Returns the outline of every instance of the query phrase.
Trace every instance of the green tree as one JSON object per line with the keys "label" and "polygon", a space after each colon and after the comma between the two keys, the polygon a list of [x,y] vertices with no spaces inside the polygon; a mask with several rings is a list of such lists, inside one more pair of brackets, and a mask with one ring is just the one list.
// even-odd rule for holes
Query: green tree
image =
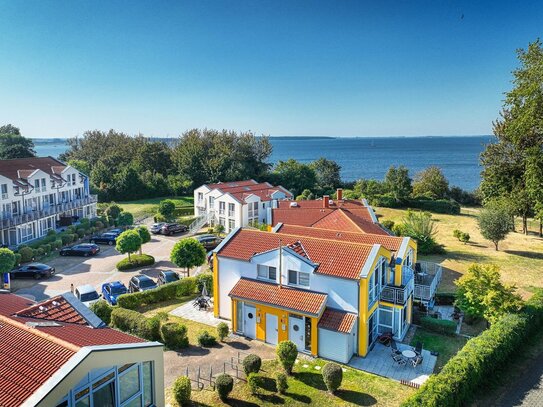
{"label": "green tree", "polygon": [[353,191],[355,195],[359,198],[365,198],[370,202],[375,196],[380,195],[387,193],[387,187],[384,182],[372,179],[361,179],[355,182]]}
{"label": "green tree", "polygon": [[3,274],[9,273],[14,266],[16,262],[16,257],[14,253],[10,249],[6,248],[0,248],[0,288],[3,288]]}
{"label": "green tree", "polygon": [[492,202],[485,206],[480,212],[478,218],[478,222],[481,233],[484,238],[493,242],[495,246],[495,251],[499,250],[498,246],[500,241],[504,240],[507,235],[513,228],[513,221],[512,221],[510,209],[506,207],[503,203],[497,202]]}
{"label": "green tree", "polygon": [[426,254],[439,253],[443,251],[442,247],[436,242],[436,237],[437,231],[435,222],[432,218],[431,214],[427,212],[408,210],[401,223],[400,228],[402,235],[412,237],[417,241],[419,253]]}
{"label": "green tree", "polygon": [[384,184],[387,191],[396,201],[400,202],[404,202],[408,200],[411,194],[412,190],[411,178],[409,177],[409,173],[407,168],[403,166],[399,166],[398,168],[391,166],[387,172],[385,176]]}
{"label": "green tree", "polygon": [[140,252],[141,255],[142,253],[142,245],[146,243],[151,241],[151,235],[147,227],[147,226],[142,225],[135,228],[136,231],[139,235],[141,239]]}
{"label": "green tree", "polygon": [[315,199],[315,196],[311,190],[307,189],[304,189],[301,194],[296,197],[296,200],[310,200]]}
{"label": "green tree", "polygon": [[492,324],[500,317],[507,313],[518,311],[523,303],[520,296],[515,293],[515,286],[504,285],[500,280],[499,266],[487,264],[474,264],[469,267],[468,272],[461,277],[456,283],[458,288],[456,294],[457,299],[456,304],[460,309],[470,316],[484,318]]}
{"label": "green tree", "polygon": [[313,168],[309,165],[301,163],[298,161],[293,159],[289,159],[285,161],[279,161],[274,168],[273,174],[275,181],[289,190],[296,196],[306,189],[313,190],[316,184],[316,174]]}
{"label": "green tree", "polygon": [[535,148],[530,151],[527,160],[526,173],[525,171],[526,189],[527,193],[534,204],[533,208],[536,219],[539,219],[539,237],[543,236],[543,150]]}
{"label": "green tree", "polygon": [[167,200],[162,200],[159,204],[158,212],[162,215],[167,219],[171,219],[173,216],[176,207],[174,201],[173,201],[169,199],[165,199]]}
{"label": "green tree", "polygon": [[90,176],[92,169],[91,165],[86,161],[84,160],[77,159],[73,159],[69,161],[66,163],[79,171],[85,174]]}
{"label": "green tree", "polygon": [[334,161],[322,157],[309,164],[315,173],[316,179],[316,186],[320,195],[325,194],[331,194],[335,189],[341,185],[341,178],[340,174],[341,170],[341,166]]}
{"label": "green tree", "polygon": [[34,149],[34,144],[32,140],[22,136],[18,128],[10,124],[0,127],[0,159],[7,159],[20,158],[35,157],[36,153]]}
{"label": "green tree", "polygon": [[129,226],[133,224],[134,222],[134,218],[131,212],[122,211],[119,215],[117,219],[117,225],[120,226]]}
{"label": "green tree", "polygon": [[138,232],[134,230],[128,230],[123,232],[117,237],[116,242],[116,250],[123,254],[128,253],[128,259],[130,262],[130,255],[140,249],[142,244],[142,240]]}
{"label": "green tree", "polygon": [[413,196],[422,196],[434,199],[443,199],[446,197],[449,190],[449,185],[448,181],[439,167],[435,166],[431,166],[416,174],[413,185]]}
{"label": "green tree", "polygon": [[123,210],[119,205],[113,202],[105,209],[105,214],[108,218],[116,221]]}
{"label": "green tree", "polygon": [[184,267],[187,271],[187,275],[190,275],[190,268],[192,268],[204,264],[206,260],[206,252],[204,247],[195,238],[185,238],[175,243],[170,256],[171,261],[179,267]]}

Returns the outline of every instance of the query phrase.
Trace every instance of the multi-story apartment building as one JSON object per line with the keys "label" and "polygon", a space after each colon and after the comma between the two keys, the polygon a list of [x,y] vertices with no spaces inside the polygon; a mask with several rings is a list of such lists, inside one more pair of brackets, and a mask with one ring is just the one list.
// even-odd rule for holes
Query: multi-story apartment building
{"label": "multi-story apartment building", "polygon": [[368,233],[342,232],[335,230],[278,224],[271,233],[241,228],[230,234],[214,252],[214,316],[232,320],[233,331],[248,337],[274,344],[287,339],[293,341],[300,351],[345,363],[354,355],[367,356],[380,333],[391,332],[398,341],[404,337],[410,325],[414,290],[414,274],[412,266],[416,260],[417,243],[411,238]]}
{"label": "multi-story apartment building", "polygon": [[12,247],[42,237],[47,234],[48,230],[64,225],[70,224],[75,216],[79,218],[96,216],[96,196],[90,194],[89,181],[88,176],[74,168],[52,157],[35,157],[18,159],[0,160],[0,195],[1,225],[0,240],[1,244]]}
{"label": "multi-story apartment building", "polygon": [[241,181],[210,184],[205,184],[195,189],[194,194],[195,215],[198,219],[197,223],[202,226],[206,223],[211,225],[218,224],[223,225],[227,233],[239,227],[244,227],[257,222],[262,223],[266,222],[268,208],[276,201],[294,198],[292,193],[281,186],[274,186],[267,182],[259,183],[253,179]]}

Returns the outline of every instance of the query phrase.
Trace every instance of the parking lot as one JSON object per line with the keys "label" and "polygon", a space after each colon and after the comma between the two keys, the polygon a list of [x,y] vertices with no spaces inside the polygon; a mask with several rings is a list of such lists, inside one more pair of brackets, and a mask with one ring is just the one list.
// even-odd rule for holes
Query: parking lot
{"label": "parking lot", "polygon": [[[151,267],[127,271],[116,271],[116,264],[127,255],[120,254],[112,247],[102,245],[100,253],[92,257],[58,257],[46,262],[57,269],[55,275],[50,278],[38,280],[28,279],[12,279],[12,292],[29,298],[38,301],[55,296],[71,290],[71,283],[75,287],[85,284],[92,284],[100,294],[102,283],[119,280],[126,285],[132,276],[142,273],[156,279],[160,270],[172,269],[179,272],[183,271],[169,261],[170,252],[177,240],[181,239],[187,235],[170,236],[153,235],[151,241],[143,245],[143,252],[153,256],[157,262]],[[200,270],[194,270],[191,274]]]}

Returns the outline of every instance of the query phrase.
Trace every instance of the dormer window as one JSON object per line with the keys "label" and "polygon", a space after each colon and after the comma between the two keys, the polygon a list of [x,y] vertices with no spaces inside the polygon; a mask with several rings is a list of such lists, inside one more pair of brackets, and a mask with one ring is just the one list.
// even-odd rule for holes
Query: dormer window
{"label": "dormer window", "polygon": [[309,287],[310,274],[305,272],[302,272],[294,270],[288,270],[288,279],[289,285],[295,285],[300,286]]}
{"label": "dormer window", "polygon": [[257,268],[257,275],[259,279],[262,279],[276,281],[277,275],[277,271],[276,267],[264,265],[258,265]]}

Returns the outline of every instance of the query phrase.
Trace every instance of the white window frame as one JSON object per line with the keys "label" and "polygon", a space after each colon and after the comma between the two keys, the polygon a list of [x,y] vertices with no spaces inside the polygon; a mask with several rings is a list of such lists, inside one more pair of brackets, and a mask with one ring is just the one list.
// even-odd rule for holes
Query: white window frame
{"label": "white window frame", "polygon": [[[277,281],[277,267],[273,266],[265,265],[259,265],[261,264],[257,265],[257,279],[259,279],[269,281]],[[271,274],[272,268],[275,275],[272,279]],[[265,274],[265,276],[264,276],[260,274]],[[263,271],[263,273],[259,272]]]}
{"label": "white window frame", "polygon": [[[288,285],[305,288],[309,288],[311,283],[310,278],[311,273],[305,272],[304,272],[297,270],[289,269],[288,271],[287,269]],[[302,274],[307,275],[307,279],[308,283],[307,285],[300,284],[300,275]],[[296,273],[296,281],[295,283],[291,282],[290,273],[292,272]]]}
{"label": "white window frame", "polygon": [[226,203],[224,201],[220,201],[219,204],[219,213],[220,215],[224,215],[226,210]]}

